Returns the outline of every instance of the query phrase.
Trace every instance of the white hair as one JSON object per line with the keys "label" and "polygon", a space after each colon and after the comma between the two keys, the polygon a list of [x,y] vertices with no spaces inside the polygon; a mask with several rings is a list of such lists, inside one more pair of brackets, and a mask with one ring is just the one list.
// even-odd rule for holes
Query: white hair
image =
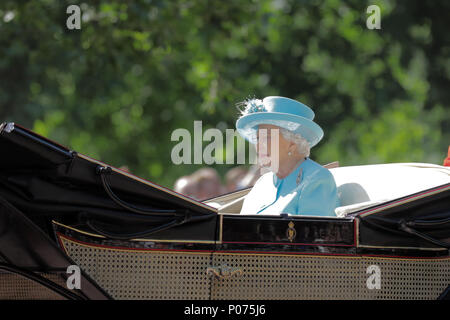
{"label": "white hair", "polygon": [[284,128],[280,128],[280,132],[283,136],[286,139],[293,142],[297,145],[299,153],[304,155],[305,157],[309,157],[310,153],[310,147],[309,142],[300,135]]}

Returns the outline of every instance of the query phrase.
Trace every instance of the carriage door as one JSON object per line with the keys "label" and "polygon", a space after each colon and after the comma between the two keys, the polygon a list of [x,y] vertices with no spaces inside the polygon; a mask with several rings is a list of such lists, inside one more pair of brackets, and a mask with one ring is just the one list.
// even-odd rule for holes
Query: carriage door
{"label": "carriage door", "polygon": [[359,257],[344,254],[353,250],[353,223],[344,219],[331,219],[323,218],[282,216],[272,217],[225,215],[220,216],[221,226],[219,233],[220,243],[217,250],[213,255],[213,263],[208,272],[212,279],[211,299],[253,299],[257,300],[276,299],[357,299],[359,282],[354,280],[358,279],[359,267]]}

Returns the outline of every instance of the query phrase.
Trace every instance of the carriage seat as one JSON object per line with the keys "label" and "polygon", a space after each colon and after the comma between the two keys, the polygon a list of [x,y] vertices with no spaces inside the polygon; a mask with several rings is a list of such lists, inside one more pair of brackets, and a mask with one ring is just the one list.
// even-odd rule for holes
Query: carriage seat
{"label": "carriage seat", "polygon": [[382,164],[355,166],[341,167],[330,169],[335,179],[339,198],[342,205],[335,210],[338,217],[344,217],[350,213],[388,201],[399,198],[441,185],[450,183],[450,168],[438,165],[421,163],[393,163],[391,164]]}

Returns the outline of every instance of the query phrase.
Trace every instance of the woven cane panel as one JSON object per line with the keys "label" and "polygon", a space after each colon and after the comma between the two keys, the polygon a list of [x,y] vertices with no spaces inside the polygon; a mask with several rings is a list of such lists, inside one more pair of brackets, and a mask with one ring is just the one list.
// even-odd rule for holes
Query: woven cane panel
{"label": "woven cane panel", "polygon": [[113,249],[86,245],[60,238],[69,256],[92,278],[115,299],[209,299],[210,289],[210,281],[206,274],[206,270],[211,260],[211,254],[189,253],[178,253]]}
{"label": "woven cane panel", "polygon": [[292,299],[358,299],[358,288],[357,273],[359,269],[359,258],[316,257],[297,255],[286,256],[260,255],[214,254],[213,264],[217,266],[225,264],[230,267],[243,269],[243,276],[233,276],[228,279],[214,278],[212,288],[212,299],[281,299],[285,300]]}
{"label": "woven cane panel", "polygon": [[[298,255],[284,256],[224,254],[214,254],[213,265],[218,266],[226,265],[231,268],[238,268],[244,272],[241,276],[235,275],[227,279],[214,278],[212,286],[212,299],[328,299],[436,299],[450,283],[450,259],[401,259],[361,257],[352,258],[346,257],[315,257]],[[368,287],[367,282],[372,273],[367,273],[367,268],[374,265],[380,269],[380,289]]]}
{"label": "woven cane panel", "polygon": [[[361,259],[361,271],[362,279],[360,289],[361,299],[403,299],[414,300],[437,299],[440,295],[450,283],[450,259],[393,259],[371,258],[366,258]],[[367,278],[370,276],[366,273],[368,266],[375,265],[379,267],[381,278],[381,288],[369,290],[366,284]]]}
{"label": "woven cane panel", "polygon": [[[35,282],[16,274],[8,273],[0,273],[0,300],[60,300],[64,299],[63,297],[49,289]],[[41,274],[40,275],[52,281],[61,286],[65,287],[65,282],[58,275],[50,274]]]}

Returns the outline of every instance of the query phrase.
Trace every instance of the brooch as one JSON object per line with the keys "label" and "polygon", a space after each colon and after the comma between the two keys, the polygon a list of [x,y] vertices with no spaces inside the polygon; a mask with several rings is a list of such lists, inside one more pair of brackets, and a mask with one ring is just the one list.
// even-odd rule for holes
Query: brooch
{"label": "brooch", "polygon": [[298,186],[301,181],[302,176],[302,172],[303,168],[301,168],[297,177],[296,182]]}

